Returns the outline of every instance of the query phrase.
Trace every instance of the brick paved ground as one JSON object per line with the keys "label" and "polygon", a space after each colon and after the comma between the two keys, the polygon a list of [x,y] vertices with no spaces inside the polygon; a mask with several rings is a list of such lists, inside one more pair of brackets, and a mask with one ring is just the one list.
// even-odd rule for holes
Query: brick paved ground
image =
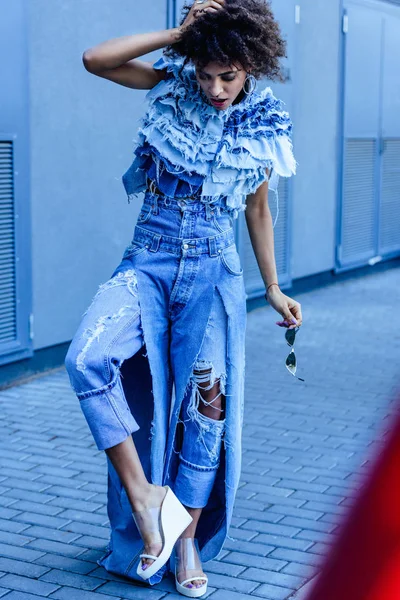
{"label": "brick paved ground", "polygon": [[[370,442],[391,423],[387,416],[395,411],[394,393],[400,377],[397,364],[400,342],[393,298],[400,285],[400,270],[394,269],[296,296],[303,306],[304,324],[297,341],[299,372],[306,380],[305,384],[289,376],[283,364],[287,351],[283,330],[275,326],[275,313],[267,307],[249,313],[248,331],[243,468],[230,535],[218,559],[204,565],[209,577],[209,598],[216,600],[240,600],[250,597],[278,600],[289,598],[315,573],[325,552],[337,534],[338,518],[351,506],[353,491],[361,484],[370,458],[382,444]],[[171,578],[151,589],[110,576],[95,562],[104,549],[108,535],[105,501],[106,482],[104,454],[96,450],[63,368],[29,382],[0,392],[0,597],[9,600],[37,600],[43,598],[78,600],[129,598],[151,600],[178,598]]]}

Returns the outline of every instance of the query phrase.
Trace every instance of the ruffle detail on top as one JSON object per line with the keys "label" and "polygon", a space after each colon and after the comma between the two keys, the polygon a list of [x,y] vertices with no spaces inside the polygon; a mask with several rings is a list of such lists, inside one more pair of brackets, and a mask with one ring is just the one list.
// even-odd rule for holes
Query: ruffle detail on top
{"label": "ruffle detail on top", "polygon": [[155,181],[159,190],[167,196],[177,198],[182,198],[190,196],[198,195],[203,182],[203,177],[196,174],[189,174],[179,169],[177,171],[174,165],[161,156],[157,150],[145,142],[143,145],[136,149],[135,154],[141,157],[140,168],[144,170],[150,180]]}
{"label": "ruffle detail on top", "polygon": [[269,189],[277,191],[279,176],[288,177],[296,172],[296,162],[293,155],[291,139],[292,123],[288,113],[283,110],[283,102],[274,97],[269,86],[260,92],[255,91],[224,110],[220,110],[211,105],[197,81],[194,66],[190,63],[183,66],[183,58],[171,60],[162,56],[154,65],[154,69],[166,69],[166,76],[145,95],[150,105],[140,124],[134,162],[122,178],[129,198],[146,188],[146,175],[150,173],[150,162],[146,163],[144,157],[153,156],[155,168],[152,172],[159,186],[163,184],[160,172],[166,177],[166,172],[200,190],[200,200],[211,203],[225,198],[228,207],[244,210],[247,195],[254,192],[268,177],[266,169],[271,171]]}

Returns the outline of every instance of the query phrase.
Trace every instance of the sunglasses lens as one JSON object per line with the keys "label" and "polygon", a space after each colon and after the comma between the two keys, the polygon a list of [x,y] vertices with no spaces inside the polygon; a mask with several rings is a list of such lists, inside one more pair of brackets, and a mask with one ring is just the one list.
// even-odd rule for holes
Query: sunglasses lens
{"label": "sunglasses lens", "polygon": [[296,372],[296,359],[293,349],[289,354],[286,360],[286,363],[285,363],[288,370],[294,375]]}
{"label": "sunglasses lens", "polygon": [[299,329],[295,328],[293,329],[287,329],[285,333],[285,338],[288,344],[288,345],[293,346],[295,339],[296,334],[298,330]]}

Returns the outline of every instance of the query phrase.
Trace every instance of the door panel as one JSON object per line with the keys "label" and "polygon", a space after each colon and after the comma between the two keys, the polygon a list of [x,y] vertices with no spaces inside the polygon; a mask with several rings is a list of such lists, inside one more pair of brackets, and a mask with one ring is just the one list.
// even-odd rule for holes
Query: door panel
{"label": "door panel", "polygon": [[345,7],[348,18],[348,31],[344,36],[344,117],[343,170],[338,261],[340,270],[374,262],[390,255],[400,252],[400,173],[399,162],[400,140],[400,76],[398,66],[398,58],[400,50],[400,10],[378,2],[355,0],[348,0]]}

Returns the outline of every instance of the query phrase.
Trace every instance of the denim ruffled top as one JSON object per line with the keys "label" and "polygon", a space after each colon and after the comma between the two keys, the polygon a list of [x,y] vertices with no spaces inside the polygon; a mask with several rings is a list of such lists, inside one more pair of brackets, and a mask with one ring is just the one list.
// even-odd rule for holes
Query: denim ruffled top
{"label": "denim ruffled top", "polygon": [[296,162],[293,155],[291,139],[292,123],[288,113],[283,110],[283,102],[274,97],[269,86],[259,92],[255,91],[247,95],[239,102],[221,111],[210,104],[196,78],[194,64],[183,65],[183,58],[172,59],[162,56],[154,65],[154,69],[166,69],[166,77],[145,94],[149,104],[145,115],[140,122],[133,162],[122,178],[129,201],[147,188],[147,178],[153,180],[162,193],[174,197],[182,197],[196,194],[201,201],[213,203],[223,198],[235,216],[244,209],[246,196],[254,192],[268,177],[266,169],[270,170],[269,189],[277,191],[279,176],[289,177],[296,172]]}

